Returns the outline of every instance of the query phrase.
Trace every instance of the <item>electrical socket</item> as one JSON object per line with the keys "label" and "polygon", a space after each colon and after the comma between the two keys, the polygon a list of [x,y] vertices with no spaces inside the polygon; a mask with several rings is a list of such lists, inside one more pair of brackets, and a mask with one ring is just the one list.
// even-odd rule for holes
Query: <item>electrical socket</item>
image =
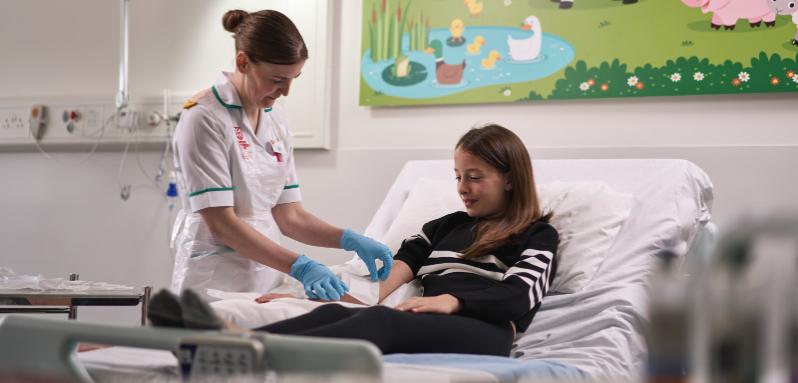
{"label": "electrical socket", "polygon": [[30,137],[29,124],[28,120],[29,110],[24,108],[4,108],[0,110],[0,138],[7,139],[25,139]]}
{"label": "electrical socket", "polygon": [[83,131],[82,135],[88,137],[98,136],[102,127],[105,122],[103,118],[103,110],[102,106],[88,106],[83,109],[83,114],[82,118],[83,124]]}

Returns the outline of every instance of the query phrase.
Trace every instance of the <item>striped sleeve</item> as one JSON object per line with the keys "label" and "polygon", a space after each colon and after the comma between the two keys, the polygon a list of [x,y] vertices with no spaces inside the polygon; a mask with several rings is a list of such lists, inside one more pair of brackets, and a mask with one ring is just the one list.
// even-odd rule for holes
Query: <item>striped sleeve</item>
{"label": "striped sleeve", "polygon": [[529,310],[541,302],[547,291],[550,284],[552,267],[550,267],[554,258],[554,253],[551,251],[530,248],[525,250],[521,255],[520,260],[505,273],[504,279],[515,278],[520,279],[528,290]]}
{"label": "striped sleeve", "polygon": [[434,241],[435,235],[442,224],[449,216],[445,216],[425,223],[417,234],[411,236],[405,239],[394,257],[394,260],[400,260],[407,264],[413,272],[413,276],[418,275],[419,270],[422,268],[432,252],[434,248]]}
{"label": "striped sleeve", "polygon": [[520,255],[518,260],[508,268],[502,279],[489,288],[473,291],[452,293],[460,301],[461,307],[460,312],[464,315],[495,321],[512,321],[520,318],[537,307],[541,302],[547,291],[554,276],[555,267],[554,262],[559,239],[557,231],[547,223],[537,222],[523,236],[519,247]]}

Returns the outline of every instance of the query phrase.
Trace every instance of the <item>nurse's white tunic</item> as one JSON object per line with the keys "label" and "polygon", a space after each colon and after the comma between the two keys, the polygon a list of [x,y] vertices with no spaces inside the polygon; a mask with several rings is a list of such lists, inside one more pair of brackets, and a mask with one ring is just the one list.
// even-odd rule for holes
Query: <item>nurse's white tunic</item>
{"label": "nurse's white tunic", "polygon": [[203,208],[232,205],[237,216],[273,241],[278,242],[280,233],[270,211],[277,204],[301,201],[300,191],[294,165],[292,138],[278,107],[262,110],[256,135],[245,116],[238,95],[229,79],[232,74],[222,73],[211,88],[202,92],[187,102],[176,128],[173,141],[179,188],[183,204],[174,226],[176,254],[172,285],[174,292],[190,288],[206,296],[206,289],[238,292],[243,291],[266,292],[279,284],[283,273],[244,257],[214,237],[198,213]]}

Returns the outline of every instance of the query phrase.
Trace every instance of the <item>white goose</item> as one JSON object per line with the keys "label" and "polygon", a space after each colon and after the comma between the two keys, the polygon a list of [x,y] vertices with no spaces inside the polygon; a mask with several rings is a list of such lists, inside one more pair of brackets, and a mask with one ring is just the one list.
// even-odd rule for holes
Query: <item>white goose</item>
{"label": "white goose", "polygon": [[507,43],[508,43],[510,57],[515,61],[530,61],[536,59],[540,54],[542,43],[542,29],[540,21],[537,16],[529,16],[524,21],[523,29],[534,31],[531,37],[524,39],[514,39],[508,35]]}

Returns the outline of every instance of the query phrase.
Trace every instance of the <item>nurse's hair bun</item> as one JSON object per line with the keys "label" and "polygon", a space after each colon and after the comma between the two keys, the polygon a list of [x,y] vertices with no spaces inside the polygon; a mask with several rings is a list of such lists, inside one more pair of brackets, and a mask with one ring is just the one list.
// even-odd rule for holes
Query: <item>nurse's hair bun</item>
{"label": "nurse's hair bun", "polygon": [[224,14],[222,22],[225,29],[226,30],[232,33],[236,33],[239,27],[244,20],[250,16],[248,12],[241,10],[230,10]]}

